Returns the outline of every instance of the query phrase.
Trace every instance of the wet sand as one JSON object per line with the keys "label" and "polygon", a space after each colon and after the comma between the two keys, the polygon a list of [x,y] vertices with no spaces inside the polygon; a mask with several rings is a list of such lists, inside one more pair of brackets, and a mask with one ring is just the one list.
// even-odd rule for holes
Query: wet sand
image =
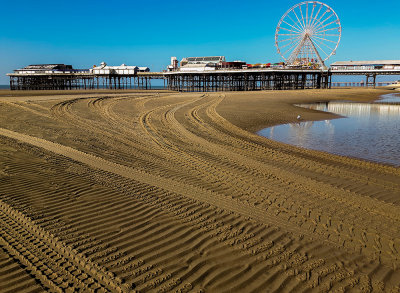
{"label": "wet sand", "polygon": [[365,89],[337,89],[300,91],[213,93],[123,92],[71,93],[67,95],[55,92],[12,94],[0,90],[0,292],[72,291],[125,292],[342,292],[400,292],[400,168],[295,147],[272,141],[254,134],[258,130],[273,125],[297,121],[297,114],[304,120],[323,120],[336,117],[332,114],[292,106],[296,103],[336,100],[370,101],[392,91]]}

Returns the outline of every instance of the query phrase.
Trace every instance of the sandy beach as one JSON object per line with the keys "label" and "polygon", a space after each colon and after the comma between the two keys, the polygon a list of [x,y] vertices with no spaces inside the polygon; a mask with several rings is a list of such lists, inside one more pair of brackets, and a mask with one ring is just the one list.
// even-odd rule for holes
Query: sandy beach
{"label": "sandy beach", "polygon": [[296,107],[296,103],[337,100],[370,101],[392,91],[384,89],[333,89],[323,90],[202,93],[180,93],[163,91],[31,92],[0,91],[0,292],[40,292],[44,291],[87,292],[400,292],[400,168],[300,148],[269,140],[254,133],[268,126],[297,121],[298,114],[303,121],[337,118],[334,114]]}

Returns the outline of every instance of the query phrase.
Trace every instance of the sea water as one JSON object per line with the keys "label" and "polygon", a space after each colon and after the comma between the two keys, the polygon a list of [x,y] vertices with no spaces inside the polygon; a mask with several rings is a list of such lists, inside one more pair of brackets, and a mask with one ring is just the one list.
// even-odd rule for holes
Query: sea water
{"label": "sea water", "polygon": [[400,166],[400,94],[391,94],[382,96],[382,98],[372,103],[334,102],[296,105],[299,106],[322,111],[331,112],[343,116],[342,118],[320,121],[310,121],[280,125],[264,129],[257,133],[271,139],[305,148],[329,152],[340,155],[349,156],[396,166]]}

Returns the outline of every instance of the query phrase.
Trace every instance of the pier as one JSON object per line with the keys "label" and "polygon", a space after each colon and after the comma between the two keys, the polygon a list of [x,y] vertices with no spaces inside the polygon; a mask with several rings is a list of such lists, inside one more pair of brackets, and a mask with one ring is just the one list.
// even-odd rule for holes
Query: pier
{"label": "pier", "polygon": [[226,91],[244,91],[267,90],[286,90],[295,89],[318,88],[330,88],[331,77],[329,73],[318,70],[301,70],[279,69],[273,69],[255,70],[245,69],[243,70],[221,70],[206,72],[173,72],[165,73],[164,76],[167,81],[167,86],[169,90],[193,92]]}
{"label": "pier", "polygon": [[155,72],[140,72],[133,74],[94,74],[84,70],[73,70],[75,71],[63,72],[41,73],[29,74],[17,73],[7,74],[10,78],[10,90],[52,90],[101,89],[151,89],[151,79],[164,79],[163,74]]}
{"label": "pier", "polygon": [[[387,82],[377,82],[375,78],[379,75],[400,75],[400,60],[371,60],[369,61],[339,61],[332,63],[330,69],[332,74],[335,75],[347,76],[352,75],[361,75],[365,76],[365,83],[360,82],[359,86],[374,87],[378,84],[378,85],[382,85]],[[352,82],[348,82],[349,84]]]}
{"label": "pier", "polygon": [[[314,89],[344,86],[361,86],[372,87],[390,84],[389,82],[376,82],[377,75],[400,75],[400,61],[364,61],[336,62],[328,69],[315,69],[292,67],[283,65],[260,68],[224,68],[228,62],[221,62],[222,66],[218,64],[213,67],[209,63],[201,64],[196,64],[197,67],[184,66],[180,68],[176,67],[171,70],[162,72],[142,72],[138,70],[139,67],[132,66],[98,67],[102,69],[72,69],[71,65],[58,64],[32,65],[16,70],[12,73],[7,74],[10,78],[10,90],[57,90],[96,89],[136,89],[147,90],[152,89],[152,80],[161,80],[165,89],[177,91],[194,92],[233,91],[278,90]],[[334,75],[344,76],[349,75],[365,75],[365,82],[331,82]]]}
{"label": "pier", "polygon": [[155,79],[162,80],[165,89],[190,92],[233,91],[272,90],[319,88],[330,88],[330,76],[328,71],[325,72],[318,70],[264,69],[256,70],[248,69],[241,70],[218,70],[207,72],[183,72],[179,71],[171,72],[139,72],[128,74],[98,74],[85,70],[67,70],[37,73],[21,72],[16,72],[8,74],[10,78],[10,90],[63,90],[86,89],[151,89],[151,81]]}

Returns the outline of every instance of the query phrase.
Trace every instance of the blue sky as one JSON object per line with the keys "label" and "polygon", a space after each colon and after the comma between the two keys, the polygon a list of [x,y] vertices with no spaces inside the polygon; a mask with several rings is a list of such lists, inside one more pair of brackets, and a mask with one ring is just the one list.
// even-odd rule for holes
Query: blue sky
{"label": "blue sky", "polygon": [[[74,0],[64,1],[9,1],[1,0],[2,16],[0,20],[0,84],[8,84],[8,79],[4,73],[35,63],[60,63],[71,64],[76,68],[88,68],[103,61],[111,65],[125,64],[151,67],[152,71],[162,70],[169,64],[171,55],[180,58],[191,56],[224,55],[229,60],[244,60],[249,63],[282,61],[274,46],[274,36],[277,23],[283,14],[292,6],[301,1],[267,1],[251,0],[247,1],[227,0],[180,1],[176,0],[164,1],[133,0],[129,1],[78,1]],[[327,63],[342,60],[400,59],[400,0],[379,1],[343,0],[322,1],[331,6],[339,16],[343,29],[341,42],[336,54]]]}

